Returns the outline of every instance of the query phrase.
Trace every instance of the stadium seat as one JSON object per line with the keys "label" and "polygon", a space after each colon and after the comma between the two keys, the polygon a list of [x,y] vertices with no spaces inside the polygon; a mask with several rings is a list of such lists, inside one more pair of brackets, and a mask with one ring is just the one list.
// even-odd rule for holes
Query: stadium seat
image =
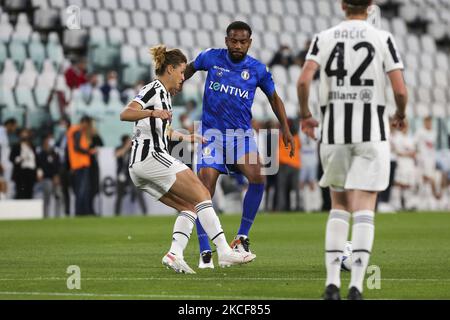
{"label": "stadium seat", "polygon": [[[174,11],[170,11],[172,12],[167,13],[167,19],[169,26],[168,26],[170,29],[179,30],[183,29],[183,24],[180,15],[180,13]],[[187,19],[186,18],[186,23],[190,22]],[[188,27],[187,25],[184,26]]]}
{"label": "stadium seat", "polygon": [[84,29],[80,29],[78,30],[76,29],[72,30],[66,29],[64,32],[64,39],[63,43],[65,48],[72,49],[81,49],[85,47],[87,43],[88,35],[88,31]]}
{"label": "stadium seat", "polygon": [[[211,13],[218,13],[219,11],[219,7],[218,0],[207,0],[209,1],[205,1],[205,10]],[[201,12],[203,11],[202,5],[200,0],[189,0],[189,8],[194,11]]]}
{"label": "stadium seat", "polygon": [[267,24],[268,28],[266,29],[269,31],[276,32],[280,33],[282,29],[280,19],[278,16],[273,15],[269,15],[267,18]]}
{"label": "stadium seat", "polygon": [[152,61],[149,53],[149,48],[145,47],[139,47],[138,49],[139,63],[142,65],[146,66],[150,66]]}
{"label": "stadium seat", "polygon": [[325,0],[320,0],[316,2],[319,15],[325,17],[331,17],[332,15],[332,10],[330,4],[330,2]]}
{"label": "stadium seat", "polygon": [[270,50],[264,49],[266,50],[260,50],[260,61],[265,64],[268,64],[271,60],[274,54],[274,50]]}
{"label": "stadium seat", "polygon": [[130,11],[135,11],[137,8],[135,1],[136,0],[119,0],[119,6],[122,10],[123,9]]}
{"label": "stadium seat", "polygon": [[29,38],[32,32],[32,29],[28,21],[28,19],[25,13],[21,13],[18,15],[17,22],[15,27],[15,31],[12,36],[16,41],[21,41],[25,43],[29,41]]}
{"label": "stadium seat", "polygon": [[164,29],[166,26],[163,13],[157,11],[153,11],[150,13],[149,22],[151,27],[158,29]]}
{"label": "stadium seat", "polygon": [[297,90],[295,83],[290,83],[286,88],[286,99],[290,101],[298,101]]}
{"label": "stadium seat", "polygon": [[109,70],[118,62],[117,59],[120,59],[120,52],[116,46],[103,45],[99,45],[91,50],[91,60],[94,67],[104,70]]}
{"label": "stadium seat", "polygon": [[279,40],[278,36],[274,33],[270,32],[263,33],[264,45],[267,49],[274,51],[277,51],[279,48]]}
{"label": "stadium seat", "polygon": [[272,14],[276,14],[278,18],[284,16],[284,11],[283,2],[281,1],[268,1],[269,5],[269,9],[270,15],[269,17],[274,15]]}
{"label": "stadium seat", "polygon": [[302,16],[301,20],[300,18],[299,21],[299,28],[303,33],[307,33],[311,34],[316,32],[311,19],[307,16]]}
{"label": "stadium seat", "polygon": [[41,72],[37,77],[37,85],[35,86],[41,87],[45,87],[52,88],[55,82],[57,74],[56,73],[54,69],[54,66],[51,60],[48,59],[43,62],[42,70]]}
{"label": "stadium seat", "polygon": [[212,45],[211,37],[209,32],[204,30],[200,30],[196,32],[195,33],[195,37],[197,46],[203,49],[210,48]]}
{"label": "stadium seat", "polygon": [[33,61],[38,70],[41,70],[42,66],[43,63],[46,57],[45,47],[44,46],[42,42],[38,33],[34,31],[31,37],[31,41],[28,45],[28,50],[30,57]]}
{"label": "stadium seat", "polygon": [[263,48],[263,40],[261,37],[261,33],[257,31],[254,31],[252,35],[252,42],[251,49],[255,49],[259,51],[260,50]]}
{"label": "stadium seat", "polygon": [[[0,42],[7,43],[10,41],[11,36],[13,33],[13,28],[11,24],[7,21],[6,22],[2,20],[0,24]],[[6,14],[2,14],[3,17]]]}
{"label": "stadium seat", "polygon": [[111,90],[109,94],[109,100],[106,107],[108,108],[106,109],[115,109],[120,111],[123,109],[124,105],[120,97],[120,93],[119,91],[114,89],[115,90]]}
{"label": "stadium seat", "polygon": [[418,74],[419,80],[419,84],[421,87],[430,89],[432,88],[434,84],[432,74],[431,76],[431,71],[422,69],[422,70],[419,71],[419,76]]}
{"label": "stadium seat", "polygon": [[42,8],[44,9],[39,9],[35,11],[34,18],[34,27],[39,30],[50,30],[54,28],[54,27],[58,25],[59,17],[58,11],[56,9],[52,8]]}
{"label": "stadium seat", "polygon": [[144,43],[142,38],[142,34],[140,29],[134,28],[125,28],[126,36],[127,41],[125,42],[133,46],[138,47],[142,46]]}
{"label": "stadium seat", "polygon": [[319,16],[314,21],[315,27],[314,32],[316,33],[326,29],[330,28],[331,26],[330,20]]}
{"label": "stadium seat", "polygon": [[90,29],[89,38],[89,45],[91,46],[106,45],[107,43],[107,36],[104,28],[103,27],[95,26]]}
{"label": "stadium seat", "polygon": [[137,0],[137,7],[141,10],[148,12],[151,12],[154,8],[151,1],[145,0]]}
{"label": "stadium seat", "polygon": [[103,1],[103,7],[110,10],[114,12],[117,12],[119,5],[118,0],[105,0],[107,1]]}
{"label": "stadium seat", "polygon": [[296,33],[298,32],[298,28],[297,23],[295,18],[291,16],[286,16],[282,18],[283,24],[283,29],[288,32],[292,33]]}
{"label": "stadium seat", "polygon": [[119,9],[112,11],[114,12],[114,16],[115,26],[122,28],[128,28],[131,26],[130,17],[127,11]]}
{"label": "stadium seat", "polygon": [[36,107],[36,103],[35,103],[31,88],[23,87],[16,87],[16,89],[14,90],[17,103],[18,106],[24,108],[28,109],[32,109]]}
{"label": "stadium seat", "polygon": [[146,29],[144,32],[144,42],[146,45],[151,46],[161,43],[161,39],[158,31],[153,29]]}
{"label": "stadium seat", "polygon": [[297,65],[292,65],[288,68],[288,72],[289,78],[290,83],[297,83],[298,80],[301,73],[301,67]]}
{"label": "stadium seat", "polygon": [[437,87],[444,88],[448,88],[449,84],[449,80],[446,72],[442,70],[436,70],[433,72],[434,76],[434,83],[435,83]]}
{"label": "stadium seat", "polygon": [[285,1],[281,1],[284,3],[285,7],[285,12],[289,15],[295,17],[299,16],[300,14],[298,3],[297,1],[291,0],[287,0]]}
{"label": "stadium seat", "polygon": [[26,48],[24,43],[15,41],[11,41],[9,45],[9,53],[12,60],[15,63],[18,70],[21,70],[24,62],[27,57]]}
{"label": "stadium seat", "polygon": [[283,86],[288,84],[288,80],[287,75],[286,68],[280,65],[275,65],[273,66],[272,66],[271,70],[273,77],[275,83],[278,84],[283,85]]}
{"label": "stadium seat", "polygon": [[131,14],[131,21],[134,27],[142,29],[144,29],[148,27],[147,15],[143,12],[139,11],[132,11]]}
{"label": "stadium seat", "polygon": [[98,24],[98,25],[103,27],[108,28],[113,26],[113,22],[111,12],[107,10],[101,9],[96,11],[96,20]]}
{"label": "stadium seat", "polygon": [[428,104],[431,103],[431,96],[430,91],[428,88],[424,88],[422,87],[417,89],[417,97],[420,102]]}
{"label": "stadium seat", "polygon": [[448,71],[449,69],[449,59],[448,57],[445,53],[441,52],[437,52],[436,55],[436,65],[440,67],[438,68],[443,71]]}
{"label": "stadium seat", "polygon": [[89,8],[82,8],[80,13],[81,17],[81,26],[90,28],[96,26],[96,24],[95,15],[93,10]]}
{"label": "stadium seat", "polygon": [[198,30],[200,26],[199,20],[197,14],[196,14],[192,12],[188,12],[182,15],[184,20],[184,27],[188,29],[194,30]]}
{"label": "stadium seat", "polygon": [[218,30],[219,30],[224,34],[227,27],[232,21],[232,19],[228,14],[224,13],[219,13],[216,17]]}
{"label": "stadium seat", "polygon": [[122,78],[122,84],[126,86],[130,86],[131,87],[135,85],[137,81],[143,79],[147,76],[148,72],[148,69],[144,67],[137,65],[128,65],[123,69]]}
{"label": "stadium seat", "polygon": [[191,48],[196,47],[196,43],[194,38],[193,31],[191,30],[184,29],[179,32],[180,45],[185,48]]}
{"label": "stadium seat", "polygon": [[122,29],[117,27],[111,27],[106,29],[107,31],[109,42],[110,44],[115,45],[121,45],[125,43],[125,38]]}
{"label": "stadium seat", "polygon": [[253,0],[253,4],[254,12],[258,14],[263,17],[268,15],[269,13],[269,9],[266,1]]}
{"label": "stadium seat", "polygon": [[252,28],[253,31],[264,32],[267,30],[265,24],[265,20],[259,15],[251,15],[250,18],[250,24]]}
{"label": "stadium seat", "polygon": [[63,49],[59,42],[59,39],[56,33],[50,33],[48,38],[48,42],[46,48],[47,53],[47,57],[53,62],[55,66],[59,66],[63,61],[64,60],[64,56]]}
{"label": "stadium seat", "polygon": [[18,79],[18,86],[26,88],[33,88],[36,81],[37,76],[37,72],[34,64],[32,60],[27,58],[24,62],[24,64],[22,72],[19,76]]}
{"label": "stadium seat", "polygon": [[301,2],[301,14],[303,15],[307,15],[311,17],[315,17],[316,16],[316,12],[314,2],[310,0],[304,0],[302,1]]}
{"label": "stadium seat", "polygon": [[391,24],[392,29],[393,33],[396,37],[396,38],[400,37],[405,36],[408,34],[407,27],[405,21],[400,18],[397,17],[392,19]]}
{"label": "stadium seat", "polygon": [[48,0],[49,2],[49,6],[53,8],[62,9],[66,7],[66,4],[64,0]]}
{"label": "stadium seat", "polygon": [[421,49],[420,50],[420,45],[418,37],[414,34],[408,34],[406,38],[406,43],[408,48],[408,52],[419,53],[420,53]]}
{"label": "stadium seat", "polygon": [[415,71],[408,68],[407,67],[404,71],[404,76],[406,84],[414,88],[416,88],[418,85],[417,77]]}
{"label": "stadium seat", "polygon": [[7,48],[5,44],[1,42],[0,43],[0,73],[1,73],[3,69],[3,65],[8,56]]}
{"label": "stadium seat", "polygon": [[405,67],[411,70],[417,70],[419,66],[418,63],[419,63],[418,56],[414,53],[410,53],[410,52],[405,56],[404,61],[405,63]]}
{"label": "stadium seat", "polygon": [[120,54],[121,64],[124,66],[135,64],[139,63],[138,62],[136,49],[132,46],[130,45],[122,45],[120,48]]}
{"label": "stadium seat", "polygon": [[204,12],[204,13],[200,15],[200,19],[201,29],[204,30],[212,31],[216,29],[216,21],[214,15],[208,12]]}
{"label": "stadium seat", "polygon": [[[220,11],[223,12],[230,14],[235,14],[237,13],[236,8],[234,1],[230,0],[226,1],[220,1],[221,9]],[[246,1],[244,0],[243,0],[241,1]]]}
{"label": "stadium seat", "polygon": [[165,29],[166,30],[162,30],[161,34],[162,42],[163,43],[169,47],[174,48],[175,48],[178,46],[179,42],[177,38],[177,34],[173,30]]}
{"label": "stadium seat", "polygon": [[187,3],[186,5],[187,0],[172,0],[170,1],[170,5],[172,9],[172,10],[180,13],[184,13],[187,12]]}
{"label": "stadium seat", "polygon": [[421,46],[424,51],[431,54],[435,54],[437,50],[436,45],[436,43],[432,37],[428,35],[422,35],[420,38]]}
{"label": "stadium seat", "polygon": [[42,108],[46,107],[49,101],[48,100],[50,95],[51,89],[48,87],[41,87],[37,86],[34,90],[34,95],[36,103],[36,105],[38,108]]}
{"label": "stadium seat", "polygon": [[237,8],[237,12],[249,15],[253,13],[252,4],[250,1],[251,0],[247,0],[243,1],[237,1],[236,4]]}
{"label": "stadium seat", "polygon": [[434,65],[434,58],[429,54],[425,52],[422,52],[421,56],[420,54],[420,62],[422,69],[428,70],[430,71],[434,70],[435,66]]}

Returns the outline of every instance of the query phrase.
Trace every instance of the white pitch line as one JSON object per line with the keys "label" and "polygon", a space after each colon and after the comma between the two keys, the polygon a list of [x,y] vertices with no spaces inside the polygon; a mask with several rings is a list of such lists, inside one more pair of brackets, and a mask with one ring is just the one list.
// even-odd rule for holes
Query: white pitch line
{"label": "white pitch line", "polygon": [[[83,281],[192,281],[190,280],[199,281],[273,281],[323,281],[327,278],[255,278],[248,277],[234,278],[212,278],[214,277],[203,278],[180,275],[178,278],[158,277],[138,277],[134,278],[120,277],[115,278],[115,277],[106,278],[98,277],[90,277],[82,278]],[[0,278],[0,281],[66,281],[68,278],[58,277],[38,277],[34,278]],[[394,282],[398,281],[409,282],[450,282],[450,279],[426,279],[404,278],[381,278],[382,281],[390,281]]]}
{"label": "white pitch line", "polygon": [[257,297],[241,296],[214,296],[206,295],[208,296],[192,295],[174,295],[152,294],[116,294],[94,293],[71,293],[49,292],[23,292],[9,291],[1,292],[0,290],[0,295],[19,295],[42,296],[57,296],[80,297],[99,297],[122,298],[130,297],[151,298],[160,298],[189,299],[221,299],[226,300],[237,299],[237,300],[241,299],[260,300],[264,299],[273,300],[300,300],[298,299],[282,297],[271,297],[261,296]]}

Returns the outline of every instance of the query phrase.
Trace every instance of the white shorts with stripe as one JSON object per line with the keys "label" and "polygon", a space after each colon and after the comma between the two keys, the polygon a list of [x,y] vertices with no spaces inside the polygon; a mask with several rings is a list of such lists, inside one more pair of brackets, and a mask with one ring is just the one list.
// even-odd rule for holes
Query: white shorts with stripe
{"label": "white shorts with stripe", "polygon": [[167,193],[175,182],[177,173],[187,169],[189,169],[186,165],[166,152],[155,152],[153,151],[148,154],[146,158],[142,161],[134,163],[129,169],[130,176],[136,187],[148,193],[157,200]]}
{"label": "white shorts with stripe", "polygon": [[389,183],[390,165],[390,146],[388,141],[382,141],[378,142],[367,142],[351,144],[320,144],[320,157],[324,172],[318,184],[322,187],[329,187],[335,191],[354,190],[377,191],[381,191],[386,189]]}

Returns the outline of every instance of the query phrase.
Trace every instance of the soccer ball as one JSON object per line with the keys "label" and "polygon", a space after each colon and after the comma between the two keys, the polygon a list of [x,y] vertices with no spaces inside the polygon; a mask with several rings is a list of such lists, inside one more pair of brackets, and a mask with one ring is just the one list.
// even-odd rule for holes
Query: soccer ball
{"label": "soccer ball", "polygon": [[345,245],[341,265],[341,270],[347,271],[351,271],[352,257],[352,243],[349,241],[347,241]]}

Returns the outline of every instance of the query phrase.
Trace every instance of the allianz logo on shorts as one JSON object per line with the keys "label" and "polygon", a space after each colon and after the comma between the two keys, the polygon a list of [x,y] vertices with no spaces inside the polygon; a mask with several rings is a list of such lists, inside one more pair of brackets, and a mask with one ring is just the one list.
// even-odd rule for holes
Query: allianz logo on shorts
{"label": "allianz logo on shorts", "polygon": [[217,92],[226,93],[233,96],[238,96],[242,98],[249,99],[249,94],[248,90],[244,90],[230,85],[226,85],[222,84],[219,82],[210,81],[209,88],[209,89]]}

